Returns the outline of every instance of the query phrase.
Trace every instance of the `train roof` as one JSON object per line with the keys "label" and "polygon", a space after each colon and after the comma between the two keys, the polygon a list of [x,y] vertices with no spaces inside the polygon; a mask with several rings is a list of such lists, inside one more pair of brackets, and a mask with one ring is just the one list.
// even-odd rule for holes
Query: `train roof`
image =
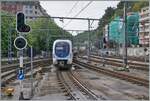
{"label": "train roof", "polygon": [[71,41],[67,39],[58,39],[54,41],[54,43],[61,42],[67,42],[71,43]]}

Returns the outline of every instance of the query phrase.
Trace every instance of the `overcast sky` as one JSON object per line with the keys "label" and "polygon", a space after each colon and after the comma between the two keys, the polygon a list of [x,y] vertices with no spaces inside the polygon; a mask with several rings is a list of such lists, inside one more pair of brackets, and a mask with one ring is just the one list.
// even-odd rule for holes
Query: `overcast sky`
{"label": "overcast sky", "polygon": [[[41,5],[47,12],[50,16],[70,17],[72,17],[76,15],[79,11],[87,5],[90,1],[40,1]],[[120,1],[93,1],[89,6],[80,13],[77,17],[92,18],[101,18],[105,12],[105,9],[108,7],[116,7],[119,2]],[[69,30],[86,30],[88,29],[88,25],[87,21],[76,20],[72,20],[64,29]],[[70,20],[64,20],[64,23],[63,23],[59,20],[58,19],[54,21],[61,27],[65,26],[68,22]],[[93,29],[96,29],[98,25],[98,21],[94,21],[92,25]],[[71,13],[70,11],[73,6],[74,6]],[[76,32],[73,32],[75,33],[71,33],[74,35],[76,35]],[[76,5],[76,6],[73,5],[77,4]]]}

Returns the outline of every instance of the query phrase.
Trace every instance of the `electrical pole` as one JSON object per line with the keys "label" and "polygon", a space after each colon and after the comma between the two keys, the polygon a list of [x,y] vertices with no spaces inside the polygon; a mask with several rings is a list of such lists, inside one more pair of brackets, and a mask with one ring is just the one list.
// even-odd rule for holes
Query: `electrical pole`
{"label": "electrical pole", "polygon": [[[50,33],[49,32],[49,28],[47,31],[47,37],[46,42],[47,40],[46,47],[47,45],[46,52],[47,50],[46,54],[46,57],[48,57],[49,49],[49,37]],[[47,19],[47,29],[49,25],[49,19],[47,17],[46,21]]]}
{"label": "electrical pole", "polygon": [[64,38],[65,30],[63,30],[65,26],[64,25],[64,19],[60,19],[60,20],[62,23],[62,40]]}
{"label": "electrical pole", "polygon": [[[24,76],[23,64],[23,50],[19,50],[19,56],[20,54],[19,59],[20,66],[19,70],[19,74],[23,74]],[[23,91],[23,83],[21,79],[20,82],[20,91],[19,100],[24,100]],[[22,76],[23,79],[25,77],[23,76]],[[21,78],[22,77],[20,77],[20,78]]]}
{"label": "electrical pole", "polygon": [[9,36],[8,41],[9,39],[8,44],[8,63],[12,63],[12,44],[11,40],[12,42],[11,37],[11,31],[12,33],[11,28],[9,24],[9,34],[8,38]]}
{"label": "electrical pole", "polygon": [[31,55],[30,53],[31,57],[30,55],[31,63],[31,99],[34,95],[33,90],[33,49],[31,45],[30,49]]}
{"label": "electrical pole", "polygon": [[124,57],[123,55],[124,63],[124,69],[127,70],[128,70],[127,57],[127,36],[128,38],[127,33],[127,18],[126,5],[127,4],[125,0],[124,5]]}
{"label": "electrical pole", "polygon": [[90,19],[88,19],[88,63],[90,59]]}

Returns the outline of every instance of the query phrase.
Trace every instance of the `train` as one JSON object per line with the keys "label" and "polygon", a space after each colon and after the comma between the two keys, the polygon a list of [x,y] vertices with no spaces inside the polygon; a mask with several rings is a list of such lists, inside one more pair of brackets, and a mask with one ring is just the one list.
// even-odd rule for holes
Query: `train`
{"label": "train", "polygon": [[53,66],[54,64],[57,68],[62,70],[69,69],[72,67],[73,54],[72,47],[72,42],[70,40],[64,39],[58,39],[54,41],[53,46],[52,57],[53,57],[52,61],[53,59]]}

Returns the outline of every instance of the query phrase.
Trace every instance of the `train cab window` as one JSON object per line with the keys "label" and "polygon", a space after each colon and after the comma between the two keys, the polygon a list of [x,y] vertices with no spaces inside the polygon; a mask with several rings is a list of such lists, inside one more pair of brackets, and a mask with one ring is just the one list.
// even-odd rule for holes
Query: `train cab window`
{"label": "train cab window", "polygon": [[69,44],[66,42],[58,42],[57,44],[56,42],[55,51],[56,55],[59,57],[64,57],[68,56],[70,50],[69,49]]}

